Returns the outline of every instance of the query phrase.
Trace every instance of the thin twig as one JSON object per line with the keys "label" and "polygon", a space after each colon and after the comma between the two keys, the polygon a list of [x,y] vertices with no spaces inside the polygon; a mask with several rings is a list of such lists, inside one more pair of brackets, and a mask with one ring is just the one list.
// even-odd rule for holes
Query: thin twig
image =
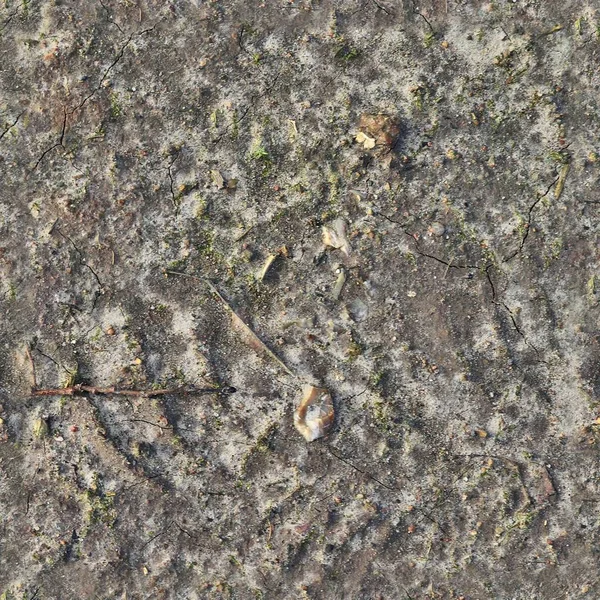
{"label": "thin twig", "polygon": [[246,334],[250,346],[256,350],[260,349],[278,364],[287,373],[296,379],[297,375],[271,350],[266,345],[243,320],[236,312],[210,280],[194,276],[186,273],[164,269],[164,273],[182,276],[203,282],[221,302],[231,315],[233,324],[244,333]]}
{"label": "thin twig", "polygon": [[148,390],[142,390],[120,389],[114,387],[102,388],[80,384],[76,384],[72,386],[63,388],[33,388],[31,392],[33,396],[73,396],[87,393],[99,395],[117,395],[139,397],[150,397],[166,395],[182,395],[224,393],[233,393],[234,389],[229,387],[195,388],[179,388]]}

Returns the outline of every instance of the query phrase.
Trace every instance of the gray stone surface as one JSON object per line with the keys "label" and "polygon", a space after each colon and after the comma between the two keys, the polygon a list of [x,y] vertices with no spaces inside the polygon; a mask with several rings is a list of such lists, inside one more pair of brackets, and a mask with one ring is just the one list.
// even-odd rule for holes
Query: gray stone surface
{"label": "gray stone surface", "polygon": [[[591,599],[600,597],[598,495],[599,302],[598,289],[600,10],[592,1],[343,0],[293,1],[3,0],[0,10],[0,595],[1,600],[261,598],[360,599]],[[294,428],[292,416],[304,383],[325,386],[335,399],[336,419],[330,436],[308,444]],[[33,384],[45,389],[76,384],[144,390],[159,388],[219,388],[220,392],[130,397],[102,394],[34,397]],[[247,338],[205,280],[209,280],[287,369]],[[386,115],[401,128],[398,138],[364,130],[365,115]],[[336,249],[323,245],[322,226],[335,227],[342,219],[348,243]]]}

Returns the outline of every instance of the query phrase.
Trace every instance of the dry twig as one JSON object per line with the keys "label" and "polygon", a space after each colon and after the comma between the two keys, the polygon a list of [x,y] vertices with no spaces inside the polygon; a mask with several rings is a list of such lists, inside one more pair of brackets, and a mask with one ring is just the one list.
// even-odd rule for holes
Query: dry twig
{"label": "dry twig", "polygon": [[177,271],[165,270],[164,273],[182,276],[200,281],[206,284],[215,295],[221,302],[230,314],[233,326],[239,330],[246,339],[246,343],[252,347],[257,352],[263,352],[276,362],[284,370],[290,375],[295,378],[296,376],[284,362],[269,348],[239,316],[210,280],[198,277]]}
{"label": "dry twig", "polygon": [[201,394],[224,393],[232,393],[236,390],[230,387],[192,388],[180,388],[144,390],[120,389],[114,387],[100,388],[93,386],[78,384],[75,385],[63,388],[32,388],[32,395],[37,396],[72,396],[86,393],[100,395],[117,395],[137,397],[150,397],[168,395],[188,395]]}

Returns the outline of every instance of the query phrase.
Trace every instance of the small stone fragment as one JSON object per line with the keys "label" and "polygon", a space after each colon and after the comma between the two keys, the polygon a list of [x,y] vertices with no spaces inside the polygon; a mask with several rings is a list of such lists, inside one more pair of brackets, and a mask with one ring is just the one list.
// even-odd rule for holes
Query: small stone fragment
{"label": "small stone fragment", "polygon": [[368,314],[368,308],[366,304],[360,299],[356,298],[348,305],[348,311],[351,318],[356,322],[361,322],[365,320]]}
{"label": "small stone fragment", "polygon": [[327,389],[321,388],[309,384],[303,385],[303,395],[300,403],[294,414],[294,424],[296,428],[303,436],[308,443],[326,435],[333,424],[334,418],[334,409],[331,396]]}
{"label": "small stone fragment", "polygon": [[111,336],[115,335],[115,331],[114,327],[110,326],[106,329],[106,334],[110,336]]}
{"label": "small stone fragment", "polygon": [[431,234],[437,236],[441,236],[445,233],[445,229],[444,225],[438,222],[434,222],[430,224],[429,230]]}

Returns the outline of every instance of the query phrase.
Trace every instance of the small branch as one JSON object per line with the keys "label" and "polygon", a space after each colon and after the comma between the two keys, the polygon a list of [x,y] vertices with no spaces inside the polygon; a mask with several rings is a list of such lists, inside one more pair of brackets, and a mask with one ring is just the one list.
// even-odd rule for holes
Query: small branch
{"label": "small branch", "polygon": [[85,394],[87,393],[99,395],[116,395],[138,397],[150,397],[168,395],[185,395],[202,394],[225,393],[234,393],[235,389],[231,387],[213,388],[179,388],[148,390],[142,390],[120,389],[114,387],[102,388],[79,384],[63,388],[32,388],[31,392],[33,396],[72,396]]}

